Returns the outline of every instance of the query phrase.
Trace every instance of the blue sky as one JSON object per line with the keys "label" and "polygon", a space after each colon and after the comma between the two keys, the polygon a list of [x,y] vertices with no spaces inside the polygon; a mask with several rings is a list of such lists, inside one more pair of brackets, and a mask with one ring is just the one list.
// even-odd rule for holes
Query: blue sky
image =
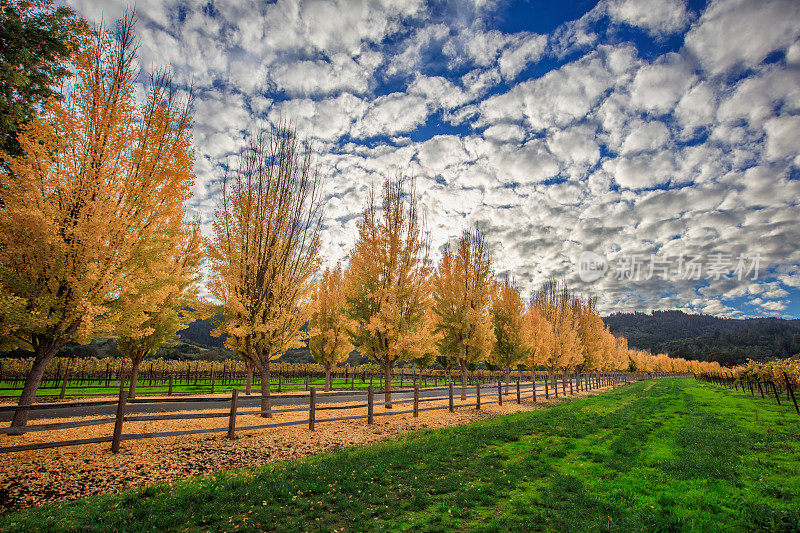
{"label": "blue sky", "polygon": [[[136,4],[143,81],[150,70],[169,65],[178,83],[195,86],[196,185],[190,209],[208,224],[213,215],[222,164],[239,150],[247,130],[285,118],[313,142],[327,191],[324,257],[330,264],[346,257],[355,237],[355,223],[370,186],[399,171],[415,178],[435,250],[474,223],[486,229],[499,275],[513,275],[527,293],[549,276],[564,278],[583,294],[597,296],[601,312],[674,308],[730,316],[800,316],[800,209],[800,3],[792,0],[617,0],[564,2],[469,0],[427,3],[420,0],[261,2],[250,1],[138,0]],[[68,2],[90,21],[119,17],[127,4],[96,0]],[[591,282],[581,278],[576,265],[581,252],[592,252],[607,262],[606,275]],[[758,276],[736,274],[737,263],[751,267],[758,256]],[[699,277],[679,268],[691,258],[702,265]],[[626,275],[624,265],[638,265],[642,276]]]}

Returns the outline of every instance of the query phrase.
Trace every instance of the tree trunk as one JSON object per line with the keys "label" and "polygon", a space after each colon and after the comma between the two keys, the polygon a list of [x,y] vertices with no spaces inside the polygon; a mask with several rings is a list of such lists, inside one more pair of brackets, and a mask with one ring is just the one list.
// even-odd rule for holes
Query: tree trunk
{"label": "tree trunk", "polygon": [[261,410],[266,412],[260,414],[262,418],[272,418],[270,399],[271,394],[270,373],[270,362],[268,358],[262,365],[261,372]]}
{"label": "tree trunk", "polygon": [[325,374],[324,391],[326,392],[330,391],[331,383],[331,366],[329,365],[325,367]]}
{"label": "tree trunk", "polygon": [[392,368],[390,363],[385,363],[384,366],[385,397],[385,409],[392,409],[391,398],[391,388]]}
{"label": "tree trunk", "polygon": [[509,385],[511,377],[510,365],[506,365],[506,382],[505,393],[509,395]]}
{"label": "tree trunk", "polygon": [[[61,347],[58,342],[49,343],[49,348],[40,346],[33,363],[31,370],[26,377],[22,392],[17,405],[32,405],[36,392],[44,374],[47,365]],[[21,427],[27,425],[29,410],[17,410],[13,417],[11,427]]]}
{"label": "tree trunk", "polygon": [[250,395],[252,391],[252,380],[253,372],[251,364],[248,362],[246,362],[246,389],[245,394]]}
{"label": "tree trunk", "polygon": [[462,380],[461,395],[461,401],[466,400],[466,396],[467,374],[467,368],[465,360],[461,365],[461,376]]}
{"label": "tree trunk", "polygon": [[141,359],[134,358],[132,362],[132,370],[130,380],[128,399],[134,399],[135,395],[138,373],[139,367],[141,363]]}

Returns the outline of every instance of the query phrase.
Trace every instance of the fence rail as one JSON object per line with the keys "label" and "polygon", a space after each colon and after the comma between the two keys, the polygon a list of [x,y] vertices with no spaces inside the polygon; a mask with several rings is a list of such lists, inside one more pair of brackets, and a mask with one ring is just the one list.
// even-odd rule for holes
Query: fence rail
{"label": "fence rail", "polygon": [[[107,424],[113,424],[113,431],[110,436],[25,444],[0,447],[0,453],[26,451],[85,444],[112,442],[111,450],[118,453],[122,441],[225,432],[230,439],[235,438],[236,432],[301,425],[307,425],[312,432],[317,424],[366,419],[368,424],[373,424],[375,417],[413,413],[416,418],[420,412],[470,407],[478,409],[483,405],[515,401],[519,404],[523,400],[556,397],[599,388],[654,378],[684,376],[684,374],[648,373],[568,373],[564,372],[542,382],[523,382],[519,379],[510,385],[499,381],[490,385],[479,382],[465,389],[450,382],[446,387],[433,387],[421,389],[419,383],[415,382],[412,389],[384,391],[369,385],[366,391],[347,395],[359,397],[355,400],[335,405],[317,405],[318,394],[316,388],[311,387],[307,395],[281,396],[285,398],[305,399],[308,406],[300,407],[239,410],[238,406],[240,390],[233,388],[229,401],[229,411],[217,413],[139,414],[126,415],[126,405],[131,404],[149,404],[170,403],[152,399],[128,400],[128,391],[121,387],[117,401],[82,402],[6,407],[4,411],[23,409],[56,409],[76,407],[117,405],[116,416],[71,422],[58,422],[0,429],[0,434],[14,435],[35,432],[55,431]],[[123,433],[124,422],[184,420],[228,417],[228,425],[221,427],[136,433]],[[308,418],[237,427],[237,417],[244,415],[272,415],[292,412],[308,412]],[[376,400],[375,394],[414,393],[412,398]],[[223,398],[187,398],[200,406],[207,403],[222,403]],[[335,416],[335,411],[367,408],[365,414]],[[442,391],[447,392],[439,396],[419,398],[420,389],[428,393]],[[420,407],[420,404],[435,401],[447,402],[443,405]],[[331,412],[331,417],[317,419],[317,411]],[[413,404],[412,409],[394,410],[392,406]],[[87,415],[78,414],[56,417],[65,419]],[[375,406],[385,406],[386,411],[375,413]],[[326,393],[325,397],[330,398],[343,395],[339,393]]]}

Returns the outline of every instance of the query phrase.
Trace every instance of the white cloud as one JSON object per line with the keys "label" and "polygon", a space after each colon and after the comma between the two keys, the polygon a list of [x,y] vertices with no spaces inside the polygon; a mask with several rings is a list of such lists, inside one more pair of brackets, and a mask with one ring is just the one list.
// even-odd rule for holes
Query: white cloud
{"label": "white cloud", "polygon": [[667,54],[658,63],[641,68],[636,74],[631,87],[631,102],[638,107],[647,111],[659,114],[670,112],[695,79],[694,73],[681,57],[676,54]]}
{"label": "white cloud", "polygon": [[445,78],[440,76],[430,76],[418,75],[414,81],[409,85],[407,91],[408,93],[422,96],[432,103],[433,107],[445,109],[449,110],[463,105],[472,100],[472,96],[461,89]]}
{"label": "white cloud", "polygon": [[506,50],[504,50],[498,61],[500,72],[505,79],[513,79],[526,67],[528,63],[538,61],[544,53],[547,43],[547,37],[543,35],[534,35],[526,35],[514,41]]}
{"label": "white cloud", "polygon": [[754,67],[766,58],[771,52],[788,48],[800,34],[800,5],[794,0],[713,0],[704,12],[697,24],[687,34],[685,40],[687,48],[693,52],[703,66],[712,74],[721,74],[736,66]]}
{"label": "white cloud", "polygon": [[619,152],[624,155],[628,155],[654,151],[665,146],[670,138],[670,134],[668,129],[663,122],[657,121],[652,121],[648,122],[638,122],[632,129],[630,133],[625,139]]}
{"label": "white cloud", "polygon": [[429,110],[425,99],[420,97],[403,93],[394,93],[375,99],[366,113],[363,119],[359,120],[354,134],[364,137],[383,135],[391,135],[411,131],[424,122],[429,114]]}
{"label": "white cloud", "polygon": [[366,93],[371,74],[370,70],[365,69],[350,57],[343,54],[335,55],[330,61],[311,61],[307,60],[282,64],[272,70],[271,77],[279,90],[283,90],[292,95],[325,95],[347,91],[357,94]]}
{"label": "white cloud", "polygon": [[608,14],[615,21],[641,27],[656,35],[673,33],[684,28],[688,22],[688,18],[683,0],[611,0],[608,4]]}
{"label": "white cloud", "polygon": [[787,116],[774,118],[767,120],[764,127],[767,135],[767,139],[765,155],[769,160],[778,160],[787,158],[793,161],[794,165],[800,167],[800,116]]}

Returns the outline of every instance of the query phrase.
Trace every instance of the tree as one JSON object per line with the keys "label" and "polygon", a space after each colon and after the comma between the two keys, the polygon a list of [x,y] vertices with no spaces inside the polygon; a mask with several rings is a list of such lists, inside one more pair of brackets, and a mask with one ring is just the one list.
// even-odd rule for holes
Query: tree
{"label": "tree", "polygon": [[574,297],[565,283],[561,283],[549,279],[534,295],[531,305],[536,307],[537,311],[552,327],[552,346],[543,362],[549,371],[551,381],[555,384],[555,369],[573,368],[583,362],[583,350],[577,330],[577,320],[573,308]]}
{"label": "tree", "polygon": [[412,352],[406,352],[403,358],[408,362],[416,366],[418,370],[418,381],[421,380],[422,369],[431,366],[440,356],[437,347],[437,343],[440,339],[440,335],[435,331],[436,317],[432,307],[428,306],[425,312],[425,322],[424,329],[425,333],[421,338],[421,344]]}
{"label": "tree", "polygon": [[494,331],[495,343],[490,358],[491,362],[505,370],[506,378],[506,393],[508,393],[511,367],[526,359],[531,351],[529,337],[525,331],[524,305],[522,301],[519,289],[516,285],[506,277],[495,289],[492,300],[492,323]]}
{"label": "tree", "polygon": [[525,331],[528,338],[527,343],[531,348],[528,359],[528,364],[532,373],[531,379],[535,382],[535,371],[537,366],[545,366],[551,358],[554,347],[554,333],[552,324],[547,320],[541,310],[536,304],[533,298],[525,314]]}
{"label": "tree", "polygon": [[206,246],[212,273],[208,289],[220,302],[226,321],[216,330],[216,334],[226,333],[241,342],[244,355],[262,375],[261,408],[263,417],[270,417],[270,361],[278,358],[291,348],[304,346],[305,334],[301,329],[307,320],[307,304],[312,288],[312,278],[318,269],[322,210],[320,181],[308,143],[301,143],[294,130],[280,126],[269,130],[260,130],[251,135],[244,150],[238,155],[234,166],[227,166],[222,179],[221,201],[215,212],[212,234]]}
{"label": "tree", "polygon": [[[134,398],[140,364],[147,357],[157,351],[159,347],[167,342],[177,338],[177,332],[185,328],[194,318],[189,306],[195,307],[197,299],[197,283],[200,277],[199,267],[202,257],[200,232],[198,221],[186,227],[179,219],[171,229],[167,223],[160,240],[160,248],[154,256],[155,260],[148,266],[148,275],[142,278],[133,290],[121,298],[116,305],[124,317],[115,330],[119,336],[117,346],[121,355],[131,359],[132,367],[130,379],[129,398]],[[160,222],[169,222],[165,217]]]}
{"label": "tree", "polygon": [[70,76],[69,61],[79,47],[81,40],[88,38],[88,28],[85,21],[75,15],[74,10],[64,6],[53,8],[51,0],[1,0],[0,5],[0,25],[3,29],[3,36],[0,40],[0,150],[19,156],[22,152],[17,138],[22,128],[35,114],[37,107],[51,98],[60,98],[61,94],[53,90],[63,79]]}
{"label": "tree", "polygon": [[445,246],[438,268],[433,278],[434,290],[434,300],[433,309],[437,316],[436,333],[442,336],[437,344],[440,354],[452,358],[460,366],[462,379],[462,399],[466,398],[467,367],[487,357],[491,352],[494,342],[490,312],[492,277],[491,262],[483,233],[477,229],[464,231],[454,252],[449,243]]}
{"label": "tree", "polygon": [[[135,287],[146,275],[158,242],[161,217],[182,217],[184,201],[190,196],[193,159],[188,102],[178,98],[177,93],[154,78],[144,106],[135,107],[132,63],[135,51],[133,18],[128,16],[111,31],[98,32],[77,55],[75,84],[62,103],[51,99],[45,105],[42,116],[32,119],[19,137],[23,156],[2,155],[9,168],[1,171],[0,196],[0,322],[17,340],[33,350],[36,356],[20,397],[20,405],[31,404],[48,362],[70,340],[84,342],[112,331],[121,314],[112,304]],[[11,425],[20,426],[27,422],[27,410],[18,410]]]}
{"label": "tree", "polygon": [[309,319],[309,336],[308,343],[310,351],[316,362],[322,365],[325,370],[325,391],[329,391],[331,387],[331,369],[335,365],[346,360],[353,348],[347,330],[352,327],[352,321],[345,312],[346,301],[344,291],[344,281],[341,268],[338,264],[334,270],[326,269],[323,273],[320,281],[316,286],[311,299]]}
{"label": "tree", "polygon": [[593,297],[584,302],[580,300],[574,300],[572,312],[576,320],[577,331],[583,348],[583,355],[584,359],[582,367],[588,370],[598,370],[603,368],[605,362],[610,356],[607,340],[605,335],[606,331],[602,319],[596,311],[596,301]]}
{"label": "tree", "polygon": [[352,342],[361,353],[381,366],[384,373],[386,407],[391,408],[391,380],[394,365],[399,358],[413,359],[424,353],[427,339],[426,310],[430,304],[430,287],[429,242],[424,238],[413,186],[400,176],[388,179],[383,186],[381,213],[373,191],[358,224],[358,235],[346,275],[346,295],[348,314],[354,323],[349,330]]}

